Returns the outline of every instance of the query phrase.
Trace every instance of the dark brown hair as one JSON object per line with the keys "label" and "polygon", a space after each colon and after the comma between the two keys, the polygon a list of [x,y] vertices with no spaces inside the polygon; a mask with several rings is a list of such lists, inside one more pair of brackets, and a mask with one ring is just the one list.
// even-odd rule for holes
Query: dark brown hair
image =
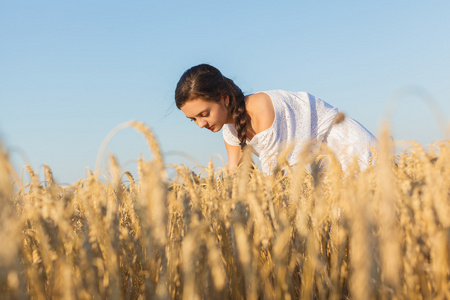
{"label": "dark brown hair", "polygon": [[247,117],[243,92],[232,80],[222,75],[218,69],[208,64],[201,64],[191,68],[184,72],[177,84],[175,92],[175,98],[176,106],[180,109],[187,102],[191,100],[200,98],[207,101],[220,102],[222,96],[229,96],[229,104],[228,109],[230,114],[234,121],[241,147],[242,148],[246,145],[247,133]]}

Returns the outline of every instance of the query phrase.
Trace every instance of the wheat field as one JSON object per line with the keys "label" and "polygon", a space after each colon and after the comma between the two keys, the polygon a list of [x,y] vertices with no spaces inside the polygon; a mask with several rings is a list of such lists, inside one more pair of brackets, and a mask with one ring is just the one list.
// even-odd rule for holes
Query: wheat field
{"label": "wheat field", "polygon": [[[138,174],[133,175],[121,169],[113,155],[109,157],[107,171],[93,172],[73,185],[64,187],[54,181],[50,167],[45,166],[44,174],[37,174],[28,166],[24,167],[28,177],[18,177],[3,149],[0,156],[0,299],[450,299],[450,141],[439,141],[426,148],[411,141],[402,153],[394,153],[394,145],[386,130],[381,134],[374,164],[360,172],[356,162],[344,174],[338,162],[324,146],[316,153],[302,153],[299,163],[294,166],[286,165],[287,151],[278,157],[278,166],[273,176],[265,176],[252,165],[250,153],[244,152],[244,162],[236,173],[210,164],[197,174],[183,165],[169,166],[177,171],[174,178],[168,179],[162,154],[152,133],[143,123],[133,122],[130,126],[143,133],[153,154],[153,160],[138,160]],[[320,166],[324,159],[328,162],[325,171]]]}

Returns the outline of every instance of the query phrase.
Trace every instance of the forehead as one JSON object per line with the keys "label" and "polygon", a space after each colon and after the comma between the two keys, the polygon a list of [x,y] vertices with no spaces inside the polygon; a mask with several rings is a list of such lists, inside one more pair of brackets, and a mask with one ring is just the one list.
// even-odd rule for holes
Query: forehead
{"label": "forehead", "polygon": [[210,110],[215,105],[217,105],[217,103],[211,101],[207,101],[203,99],[199,98],[198,99],[194,99],[186,102],[180,109],[184,112],[187,117],[195,117],[199,114],[206,110]]}

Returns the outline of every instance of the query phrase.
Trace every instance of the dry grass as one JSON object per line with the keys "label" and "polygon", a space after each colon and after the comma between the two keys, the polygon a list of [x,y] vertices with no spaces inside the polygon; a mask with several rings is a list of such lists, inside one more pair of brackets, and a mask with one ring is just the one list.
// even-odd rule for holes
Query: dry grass
{"label": "dry grass", "polygon": [[[18,179],[11,167],[5,152],[0,155],[0,298],[5,299],[231,299],[373,299],[450,299],[450,141],[436,143],[426,150],[414,142],[403,154],[392,156],[392,146],[386,137],[381,138],[376,164],[359,173],[356,163],[348,174],[343,174],[337,161],[330,155],[327,173],[320,173],[315,162],[317,157],[305,155],[295,167],[284,166],[282,156],[275,176],[265,177],[246,160],[237,174],[215,168],[211,163],[200,176],[183,166],[175,166],[178,175],[172,180],[167,180],[160,150],[150,130],[138,122],[131,125],[143,133],[148,140],[155,157],[153,161],[139,161],[138,179],[121,170],[114,156],[109,161],[109,179],[106,183],[93,173],[70,187],[61,187],[54,181],[50,168],[46,166],[42,182],[30,167],[25,167],[31,180]],[[322,155],[330,154],[323,148]]]}

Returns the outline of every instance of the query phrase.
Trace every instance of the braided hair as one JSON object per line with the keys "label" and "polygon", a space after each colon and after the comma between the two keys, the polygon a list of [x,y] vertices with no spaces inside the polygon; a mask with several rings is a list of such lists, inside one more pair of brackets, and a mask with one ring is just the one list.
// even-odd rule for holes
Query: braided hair
{"label": "braided hair", "polygon": [[208,64],[201,64],[190,68],[184,72],[177,84],[175,92],[175,100],[177,108],[181,109],[184,104],[191,100],[200,98],[207,101],[219,102],[223,96],[229,96],[229,102],[228,111],[234,122],[240,144],[242,150],[246,144],[247,136],[247,116],[245,104],[245,98],[243,93],[239,87],[230,79],[222,75],[218,69]]}

